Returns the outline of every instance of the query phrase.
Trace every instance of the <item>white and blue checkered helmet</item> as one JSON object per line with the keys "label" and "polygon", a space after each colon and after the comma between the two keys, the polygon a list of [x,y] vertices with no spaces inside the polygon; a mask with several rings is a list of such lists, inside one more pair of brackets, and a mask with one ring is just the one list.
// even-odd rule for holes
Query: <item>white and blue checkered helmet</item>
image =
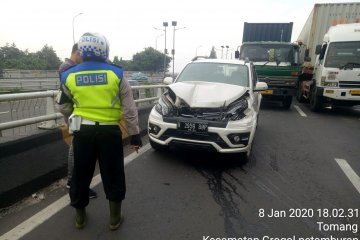
{"label": "white and blue checkered helmet", "polygon": [[109,44],[107,40],[103,35],[96,33],[86,33],[81,36],[79,41],[78,44],[78,48],[82,57],[86,59],[87,58],[97,58],[103,60],[107,60],[109,56]]}

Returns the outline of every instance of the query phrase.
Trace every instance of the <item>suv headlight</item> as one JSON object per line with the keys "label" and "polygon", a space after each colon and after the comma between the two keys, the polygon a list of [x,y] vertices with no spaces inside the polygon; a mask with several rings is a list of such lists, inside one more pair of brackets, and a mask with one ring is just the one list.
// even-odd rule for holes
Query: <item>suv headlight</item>
{"label": "suv headlight", "polygon": [[248,102],[246,99],[242,99],[230,105],[226,112],[225,113],[225,119],[230,119],[228,120],[234,121],[239,120],[245,117],[245,110],[248,109]]}
{"label": "suv headlight", "polygon": [[167,116],[169,114],[171,107],[168,105],[166,103],[163,98],[165,96],[161,96],[158,101],[158,102],[155,106],[155,110],[159,113],[164,116]]}

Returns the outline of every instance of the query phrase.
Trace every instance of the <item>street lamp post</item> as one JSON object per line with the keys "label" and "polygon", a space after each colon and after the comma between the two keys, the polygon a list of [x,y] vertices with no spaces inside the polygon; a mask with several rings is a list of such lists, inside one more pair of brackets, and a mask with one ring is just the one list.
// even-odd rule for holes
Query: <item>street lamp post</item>
{"label": "street lamp post", "polygon": [[229,46],[228,45],[224,46],[226,47],[226,58],[227,60]]}
{"label": "street lamp post", "polygon": [[166,27],[168,26],[168,22],[163,22],[164,29],[165,35],[165,42],[164,57],[164,79],[166,75],[166,59],[167,55],[166,40]]}
{"label": "street lamp post", "polygon": [[174,73],[175,57],[175,30],[176,32],[175,28],[177,24],[177,21],[172,21],[173,31],[173,47],[172,51],[173,61],[172,68],[173,66],[172,76],[174,80]]}
{"label": "street lamp post", "polygon": [[221,46],[221,57],[223,60],[223,52],[224,46]]}
{"label": "street lamp post", "polygon": [[75,45],[75,35],[74,24],[75,18],[83,14],[84,13],[80,13],[76,15],[73,17],[72,23],[73,35],[73,42]]}
{"label": "street lamp post", "polygon": [[173,47],[172,52],[173,62],[172,66],[173,64],[172,68],[173,67],[172,75],[173,79],[175,78],[174,74],[175,58],[175,31],[178,30],[186,28],[187,27],[177,28],[176,29],[177,23],[177,21],[172,21],[173,31]]}
{"label": "street lamp post", "polygon": [[168,22],[163,22],[163,24],[164,30],[160,29],[154,27],[155,30],[164,31],[165,39],[164,57],[164,79],[166,75],[166,59],[167,55],[166,40],[166,27],[168,26]]}

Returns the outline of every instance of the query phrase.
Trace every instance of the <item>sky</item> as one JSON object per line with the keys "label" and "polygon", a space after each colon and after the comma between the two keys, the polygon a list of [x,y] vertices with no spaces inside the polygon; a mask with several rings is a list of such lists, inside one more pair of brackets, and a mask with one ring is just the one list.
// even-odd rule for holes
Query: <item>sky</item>
{"label": "sky", "polygon": [[153,0],[149,1],[143,0],[106,0],[100,1],[86,0],[64,0],[60,1],[40,0],[1,0],[0,29],[0,46],[13,43],[21,50],[28,49],[31,53],[39,50],[46,44],[54,48],[61,60],[70,55],[73,39],[73,29],[76,42],[84,32],[96,32],[105,35],[110,44],[110,60],[115,56],[121,57],[125,60],[131,60],[132,56],[148,47],[152,47],[164,52],[165,42],[163,22],[168,22],[170,26],[166,30],[166,46],[170,54],[173,47],[173,30],[172,21],[177,21],[175,36],[175,72],[179,72],[196,54],[208,56],[213,45],[217,51],[217,57],[226,57],[226,48],[221,52],[221,46],[229,46],[227,58],[233,57],[234,51],[242,43],[242,34],[244,22],[268,23],[273,22],[293,22],[292,42],[296,40],[315,3],[356,2],[360,1],[324,0],[255,0],[248,1],[240,0]]}

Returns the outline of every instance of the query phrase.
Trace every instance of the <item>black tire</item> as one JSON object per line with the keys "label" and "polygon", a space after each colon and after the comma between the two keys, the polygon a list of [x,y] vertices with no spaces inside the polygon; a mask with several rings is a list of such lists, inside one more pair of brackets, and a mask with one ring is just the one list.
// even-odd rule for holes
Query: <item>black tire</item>
{"label": "black tire", "polygon": [[285,96],[282,102],[283,108],[285,109],[289,109],[292,103],[292,98],[294,97],[290,96]]}
{"label": "black tire", "polygon": [[150,139],[149,140],[151,147],[157,151],[164,151],[168,150],[168,146],[159,144],[155,142]]}
{"label": "black tire", "polygon": [[310,108],[313,112],[317,112],[321,110],[323,105],[322,96],[317,96],[317,92],[316,87],[313,87],[311,91],[310,104]]}

